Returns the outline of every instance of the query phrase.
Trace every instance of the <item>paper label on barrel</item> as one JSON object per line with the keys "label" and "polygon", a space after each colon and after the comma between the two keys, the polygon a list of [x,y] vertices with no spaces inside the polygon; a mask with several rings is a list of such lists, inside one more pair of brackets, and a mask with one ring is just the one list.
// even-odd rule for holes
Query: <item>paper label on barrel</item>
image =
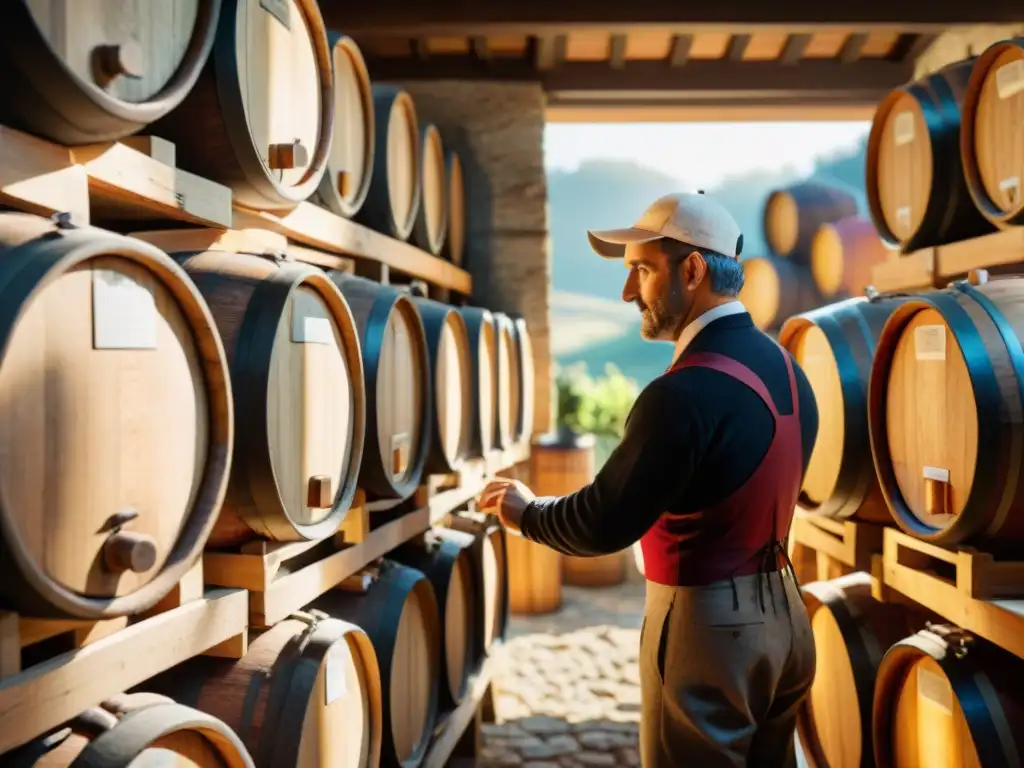
{"label": "paper label on barrel", "polygon": [[928,325],[926,326],[918,326],[915,330],[915,358],[919,361],[945,361],[946,342],[944,325]]}
{"label": "paper label on barrel", "polygon": [[93,349],[157,349],[157,313],[154,297],[151,289],[120,272],[106,269],[92,269]]}
{"label": "paper label on barrel", "polygon": [[919,698],[940,708],[944,714],[951,715],[953,710],[952,693],[949,685],[945,678],[919,665],[917,669],[917,679]]}
{"label": "paper label on barrel", "polygon": [[1000,99],[1005,99],[1024,91],[1024,59],[1017,59],[999,68],[995,73],[997,93]]}
{"label": "paper label on barrel", "polygon": [[1016,206],[1019,201],[1019,194],[1020,180],[1018,176],[1004,178],[999,184],[999,189],[1007,194],[1007,198],[1011,206]]}
{"label": "paper label on barrel", "polygon": [[325,655],[324,666],[325,694],[325,706],[328,706],[347,695],[348,691],[346,674],[349,668],[351,656],[347,642],[341,641],[334,643]]}
{"label": "paper label on barrel", "polygon": [[287,29],[291,29],[290,19],[291,11],[289,0],[259,0],[261,7],[281,22]]}
{"label": "paper label on barrel", "polygon": [[908,234],[911,227],[911,206],[904,206],[897,209],[896,214],[896,220],[899,227],[903,233]]}
{"label": "paper label on barrel", "polygon": [[924,479],[932,480],[945,483],[949,483],[950,473],[948,469],[929,466],[924,466],[922,469]]}
{"label": "paper label on barrel", "polygon": [[331,322],[325,315],[322,307],[313,297],[303,293],[296,293],[293,298],[291,341],[295,343],[322,344],[328,345],[333,343],[334,337]]}
{"label": "paper label on barrel", "polygon": [[904,111],[895,116],[893,126],[894,143],[898,146],[904,145],[913,141],[915,133],[915,122],[913,113],[909,111]]}

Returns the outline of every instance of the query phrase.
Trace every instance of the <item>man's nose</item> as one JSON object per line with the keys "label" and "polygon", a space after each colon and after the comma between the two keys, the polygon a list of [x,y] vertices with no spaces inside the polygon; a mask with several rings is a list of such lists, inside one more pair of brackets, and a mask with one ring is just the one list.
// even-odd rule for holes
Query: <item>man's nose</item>
{"label": "man's nose", "polygon": [[636,282],[634,277],[630,276],[625,281],[622,292],[622,300],[627,303],[633,303],[638,296],[636,288]]}

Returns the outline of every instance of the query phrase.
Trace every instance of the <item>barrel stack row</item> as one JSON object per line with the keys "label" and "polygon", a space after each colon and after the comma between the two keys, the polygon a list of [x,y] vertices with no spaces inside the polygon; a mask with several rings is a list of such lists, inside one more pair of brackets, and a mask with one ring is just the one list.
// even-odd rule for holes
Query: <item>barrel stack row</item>
{"label": "barrel stack row", "polygon": [[190,0],[143,4],[127,18],[117,9],[93,3],[15,3],[0,33],[0,58],[7,73],[0,84],[0,123],[67,146],[118,140],[140,132],[174,142],[177,167],[230,187],[236,206],[284,214],[308,200],[396,239],[413,242],[424,251],[461,264],[467,232],[462,158],[434,124],[420,124],[411,95],[397,87],[372,83],[359,47],[351,38],[326,28],[316,0]]}

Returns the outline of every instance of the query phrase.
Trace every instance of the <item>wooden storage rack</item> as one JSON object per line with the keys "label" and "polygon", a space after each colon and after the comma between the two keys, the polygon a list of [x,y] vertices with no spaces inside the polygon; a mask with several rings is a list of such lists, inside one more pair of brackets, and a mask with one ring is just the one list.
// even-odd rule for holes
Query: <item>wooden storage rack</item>
{"label": "wooden storage rack", "polygon": [[794,516],[791,532],[791,557],[802,581],[808,581],[808,574],[813,574],[813,580],[824,580],[855,571],[865,571],[880,579],[883,532],[883,526],[849,520],[835,520],[822,517],[798,508]]}

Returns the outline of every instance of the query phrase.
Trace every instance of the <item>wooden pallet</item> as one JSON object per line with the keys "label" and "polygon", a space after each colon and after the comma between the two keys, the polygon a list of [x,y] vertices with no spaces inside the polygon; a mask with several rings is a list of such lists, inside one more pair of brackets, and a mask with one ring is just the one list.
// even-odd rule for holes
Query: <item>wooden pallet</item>
{"label": "wooden pallet", "polygon": [[846,520],[835,520],[824,518],[802,510],[797,510],[793,521],[791,537],[792,542],[791,557],[802,581],[806,581],[811,573],[814,580],[826,580],[857,571],[873,572],[873,558],[880,558],[883,546],[883,526]]}
{"label": "wooden pallet", "polygon": [[[109,697],[122,692],[199,654],[240,659],[248,648],[248,601],[246,591],[237,589],[204,590],[202,561],[198,561],[171,593],[144,615],[99,621],[43,620],[20,616],[12,612],[0,612],[0,754],[40,736]],[[22,668],[22,649],[65,635],[71,649],[27,667]]]}

